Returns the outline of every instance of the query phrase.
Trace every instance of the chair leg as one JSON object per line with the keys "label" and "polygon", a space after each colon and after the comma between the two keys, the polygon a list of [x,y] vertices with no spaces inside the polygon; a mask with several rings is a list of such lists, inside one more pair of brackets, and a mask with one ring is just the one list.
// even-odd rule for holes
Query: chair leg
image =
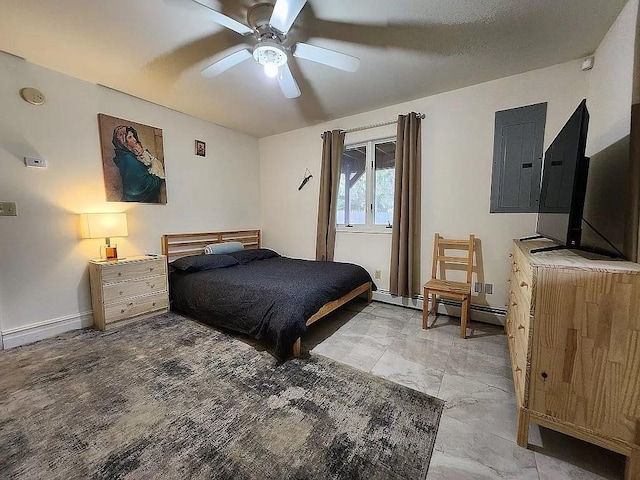
{"label": "chair leg", "polygon": [[461,338],[465,339],[466,337],[467,324],[469,312],[469,301],[470,301],[469,297],[465,297],[462,303],[461,310],[461,330],[460,334]]}
{"label": "chair leg", "polygon": [[432,304],[431,310],[432,310],[436,319],[437,319],[438,314],[437,303],[437,296],[436,294],[432,294],[431,296]]}
{"label": "chair leg", "polygon": [[428,307],[429,290],[426,288],[424,288],[424,294],[422,322],[422,328],[426,330],[428,327],[428,319],[430,312],[429,305]]}

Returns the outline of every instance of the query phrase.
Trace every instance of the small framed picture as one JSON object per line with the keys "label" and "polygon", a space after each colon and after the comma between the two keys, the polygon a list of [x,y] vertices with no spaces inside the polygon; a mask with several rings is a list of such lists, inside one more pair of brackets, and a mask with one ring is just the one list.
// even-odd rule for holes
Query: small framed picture
{"label": "small framed picture", "polygon": [[195,141],[195,154],[199,156],[205,157],[206,155],[206,145],[204,141],[196,140]]}

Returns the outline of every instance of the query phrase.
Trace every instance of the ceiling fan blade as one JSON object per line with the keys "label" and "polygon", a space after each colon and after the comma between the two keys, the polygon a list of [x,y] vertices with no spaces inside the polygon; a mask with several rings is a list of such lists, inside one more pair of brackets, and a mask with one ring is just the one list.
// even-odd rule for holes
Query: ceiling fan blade
{"label": "ceiling fan blade", "polygon": [[214,9],[211,2],[207,0],[191,0],[209,9],[213,18],[215,22],[240,34],[243,35],[253,34],[253,30],[249,27],[221,13]]}
{"label": "ceiling fan blade", "polygon": [[345,54],[337,52],[321,47],[315,46],[300,42],[295,45],[295,49],[293,55],[296,57],[305,59],[350,72],[354,72],[358,70],[360,65],[360,61],[358,58]]}
{"label": "ceiling fan blade", "polygon": [[298,98],[301,94],[300,90],[296,81],[292,74],[288,65],[286,63],[279,68],[278,81],[280,87],[283,93],[286,98]]}
{"label": "ceiling fan blade", "polygon": [[219,60],[202,70],[201,75],[208,77],[214,77],[248,59],[253,57],[251,52],[247,49],[242,49]]}
{"label": "ceiling fan blade", "polygon": [[277,29],[282,33],[287,34],[302,9],[307,2],[307,0],[277,0],[269,23],[273,27]]}

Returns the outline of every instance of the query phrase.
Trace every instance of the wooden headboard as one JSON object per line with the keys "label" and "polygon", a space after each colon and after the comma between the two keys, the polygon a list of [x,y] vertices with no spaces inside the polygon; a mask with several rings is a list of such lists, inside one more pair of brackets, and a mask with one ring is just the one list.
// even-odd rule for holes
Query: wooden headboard
{"label": "wooden headboard", "polygon": [[261,246],[260,239],[260,230],[246,230],[242,231],[232,231],[176,234],[166,234],[162,236],[162,254],[167,256],[168,261],[184,256],[202,254],[206,246],[210,244],[229,242],[239,242],[243,244],[245,249],[259,248]]}

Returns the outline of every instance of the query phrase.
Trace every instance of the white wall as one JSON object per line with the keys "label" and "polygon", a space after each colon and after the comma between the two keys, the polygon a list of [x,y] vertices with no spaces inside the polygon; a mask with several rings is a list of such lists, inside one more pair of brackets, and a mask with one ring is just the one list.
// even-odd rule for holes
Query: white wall
{"label": "white wall", "polygon": [[609,147],[630,134],[635,48],[636,27],[638,12],[638,0],[630,0],[607,33],[594,54],[595,58],[594,68],[590,71],[587,102],[590,115],[589,133],[587,147],[587,156],[593,155]]}
{"label": "white wall", "polygon": [[[0,330],[6,333],[31,325],[60,319],[71,320],[85,316],[91,311],[87,261],[98,256],[101,240],[78,240],[78,214],[82,212],[128,211],[129,237],[117,239],[119,256],[160,252],[160,236],[164,233],[259,228],[258,144],[257,139],[138,99],[43,68],[5,54],[0,55],[0,201],[17,201],[18,217],[0,217]],[[98,112],[158,127],[163,129],[168,204],[164,205],[139,205],[127,203],[106,203],[97,121]],[[20,98],[18,92],[24,86],[38,87],[45,95],[48,101],[41,107],[30,106]],[[23,156],[37,156],[45,159],[49,166],[45,169],[26,168],[23,162]],[[198,157],[193,154],[195,138],[207,142],[207,158]]]}
{"label": "white wall", "polygon": [[[482,272],[485,282],[494,283],[494,293],[484,298],[475,298],[474,303],[503,308],[507,298],[508,258],[512,239],[535,233],[536,214],[489,214],[490,188],[493,151],[494,117],[496,111],[541,102],[548,102],[545,147],[549,144],[582,98],[587,96],[588,75],[580,70],[581,61],[575,61],[405,103],[266,138],[260,140],[261,215],[265,243],[286,255],[313,258],[315,254],[315,240],[321,149],[320,132],[338,127],[343,129],[395,119],[397,115],[415,111],[427,114],[422,124],[422,245],[421,276],[425,281],[430,273],[432,241],[435,231],[450,237],[464,237],[473,232],[481,240]],[[336,259],[360,263],[372,273],[374,269],[383,269],[383,278],[376,283],[383,289],[388,289],[388,280],[390,239],[388,235],[339,234],[336,247]],[[347,136],[347,143],[362,139],[364,135],[377,138],[396,134],[392,125]],[[297,190],[306,166],[312,171],[314,178],[301,192]]]}

